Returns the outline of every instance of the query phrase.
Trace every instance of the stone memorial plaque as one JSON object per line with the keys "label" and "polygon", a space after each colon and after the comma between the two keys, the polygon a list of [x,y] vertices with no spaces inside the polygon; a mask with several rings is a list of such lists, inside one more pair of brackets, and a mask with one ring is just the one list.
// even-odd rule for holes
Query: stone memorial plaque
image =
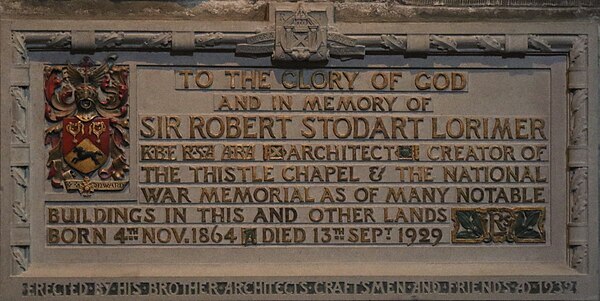
{"label": "stone memorial plaque", "polygon": [[597,26],[592,24],[567,22],[493,23],[364,23],[336,22],[332,5],[325,3],[271,3],[266,21],[146,21],[104,20],[63,22],[4,18],[1,29],[1,209],[1,300],[144,300],[281,299],[598,300],[598,109]]}

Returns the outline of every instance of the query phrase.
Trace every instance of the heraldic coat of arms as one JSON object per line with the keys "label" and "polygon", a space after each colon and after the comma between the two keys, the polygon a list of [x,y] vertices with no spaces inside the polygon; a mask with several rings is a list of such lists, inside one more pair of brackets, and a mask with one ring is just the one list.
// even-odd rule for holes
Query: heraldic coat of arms
{"label": "heraldic coat of arms", "polygon": [[289,60],[288,58],[294,61],[323,61],[329,59],[329,51],[327,45],[327,17],[325,11],[318,11],[306,12],[301,3],[295,12],[289,11],[285,11],[277,12],[276,21],[276,45],[273,57],[279,60]]}
{"label": "heraldic coat of arms", "polygon": [[83,196],[88,196],[95,191],[119,191],[124,189],[128,182],[124,180],[129,169],[124,149],[129,143],[127,67],[114,65],[117,55],[110,55],[104,63],[98,66],[88,57],[84,57],[79,65],[46,66],[44,72],[44,94],[46,102],[45,115],[49,125],[45,132],[45,143],[50,146],[48,162],[49,178],[53,187],[58,189],[63,188],[69,191],[79,191]]}

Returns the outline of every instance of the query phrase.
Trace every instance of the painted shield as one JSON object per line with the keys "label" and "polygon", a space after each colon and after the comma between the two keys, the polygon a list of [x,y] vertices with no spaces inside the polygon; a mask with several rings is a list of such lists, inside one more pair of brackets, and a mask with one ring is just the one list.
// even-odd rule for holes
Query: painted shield
{"label": "painted shield", "polygon": [[63,118],[62,143],[62,151],[63,157],[66,163],[73,168],[83,174],[89,174],[101,167],[107,160],[110,149],[110,139],[109,118],[96,118],[88,122],[84,122],[75,117]]}

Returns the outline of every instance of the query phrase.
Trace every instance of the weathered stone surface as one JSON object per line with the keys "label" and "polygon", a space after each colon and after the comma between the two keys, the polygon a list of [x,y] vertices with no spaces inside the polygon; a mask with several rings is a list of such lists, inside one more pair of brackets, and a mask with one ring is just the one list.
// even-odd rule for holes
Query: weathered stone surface
{"label": "weathered stone surface", "polygon": [[596,2],[563,0],[315,1],[54,1],[4,1],[0,3],[0,100],[0,228],[0,300],[115,300],[213,300],[447,299],[452,300],[599,300],[599,179],[598,8]]}
{"label": "weathered stone surface", "polygon": [[589,7],[600,6],[598,2],[594,0],[401,0],[399,1],[405,4],[423,6],[474,6],[507,7]]}
{"label": "weathered stone surface", "polygon": [[[401,22],[430,21],[432,17],[441,20],[473,21],[482,19],[491,20],[515,19],[542,20],[550,18],[560,19],[579,18],[593,18],[600,15],[599,4],[593,0],[525,0],[521,1],[479,0],[451,0],[445,1],[433,0],[373,1],[350,0],[346,1],[333,1],[337,22]],[[3,0],[0,4],[0,13],[6,16],[39,17],[49,18],[64,17],[76,19],[89,18],[98,19],[105,18],[114,19],[131,18],[142,19],[147,18],[197,20],[266,20],[268,12],[268,4],[282,1],[224,0],[154,1],[75,0],[71,1],[54,0],[44,1],[20,0]]]}

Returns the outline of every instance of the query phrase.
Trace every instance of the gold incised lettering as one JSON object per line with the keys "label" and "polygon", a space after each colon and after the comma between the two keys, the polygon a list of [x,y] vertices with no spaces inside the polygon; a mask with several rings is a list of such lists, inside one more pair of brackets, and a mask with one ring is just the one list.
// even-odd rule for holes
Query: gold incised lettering
{"label": "gold incised lettering", "polygon": [[[478,222],[476,214],[482,214],[489,238],[476,240],[480,244],[498,243],[504,234],[511,244],[543,242],[546,234],[542,215],[547,213],[553,192],[549,183],[556,180],[549,160],[558,154],[550,149],[550,133],[565,134],[553,128],[559,124],[551,119],[550,108],[540,103],[552,98],[530,85],[531,92],[504,94],[500,86],[522,88],[521,82],[513,79],[507,73],[482,67],[477,69],[458,68],[441,62],[416,68],[402,65],[354,64],[350,61],[328,65],[285,65],[254,67],[244,64],[180,66],[174,71],[176,96],[166,99],[162,93],[138,92],[136,124],[138,146],[128,156],[137,160],[136,203],[109,207],[104,203],[71,211],[62,203],[46,202],[47,242],[54,247],[76,244],[118,246],[140,245],[185,247],[190,246],[256,246],[286,245],[291,248],[303,245],[323,246],[382,245],[437,247],[457,243],[463,238],[479,235],[478,229],[464,230]],[[108,162],[121,160],[117,151],[108,155]],[[518,240],[523,231],[538,240]],[[84,124],[84,134],[78,133],[77,139],[85,138],[90,128]],[[160,103],[167,102],[175,108],[169,113]],[[117,224],[106,227],[95,223],[103,220]],[[522,216],[515,210],[535,210]],[[103,132],[92,136],[96,140],[102,139]],[[532,227],[524,230],[517,228],[525,224]],[[136,80],[147,81],[145,74]],[[108,175],[111,170],[98,168]],[[121,227],[119,223],[134,224]]]}

